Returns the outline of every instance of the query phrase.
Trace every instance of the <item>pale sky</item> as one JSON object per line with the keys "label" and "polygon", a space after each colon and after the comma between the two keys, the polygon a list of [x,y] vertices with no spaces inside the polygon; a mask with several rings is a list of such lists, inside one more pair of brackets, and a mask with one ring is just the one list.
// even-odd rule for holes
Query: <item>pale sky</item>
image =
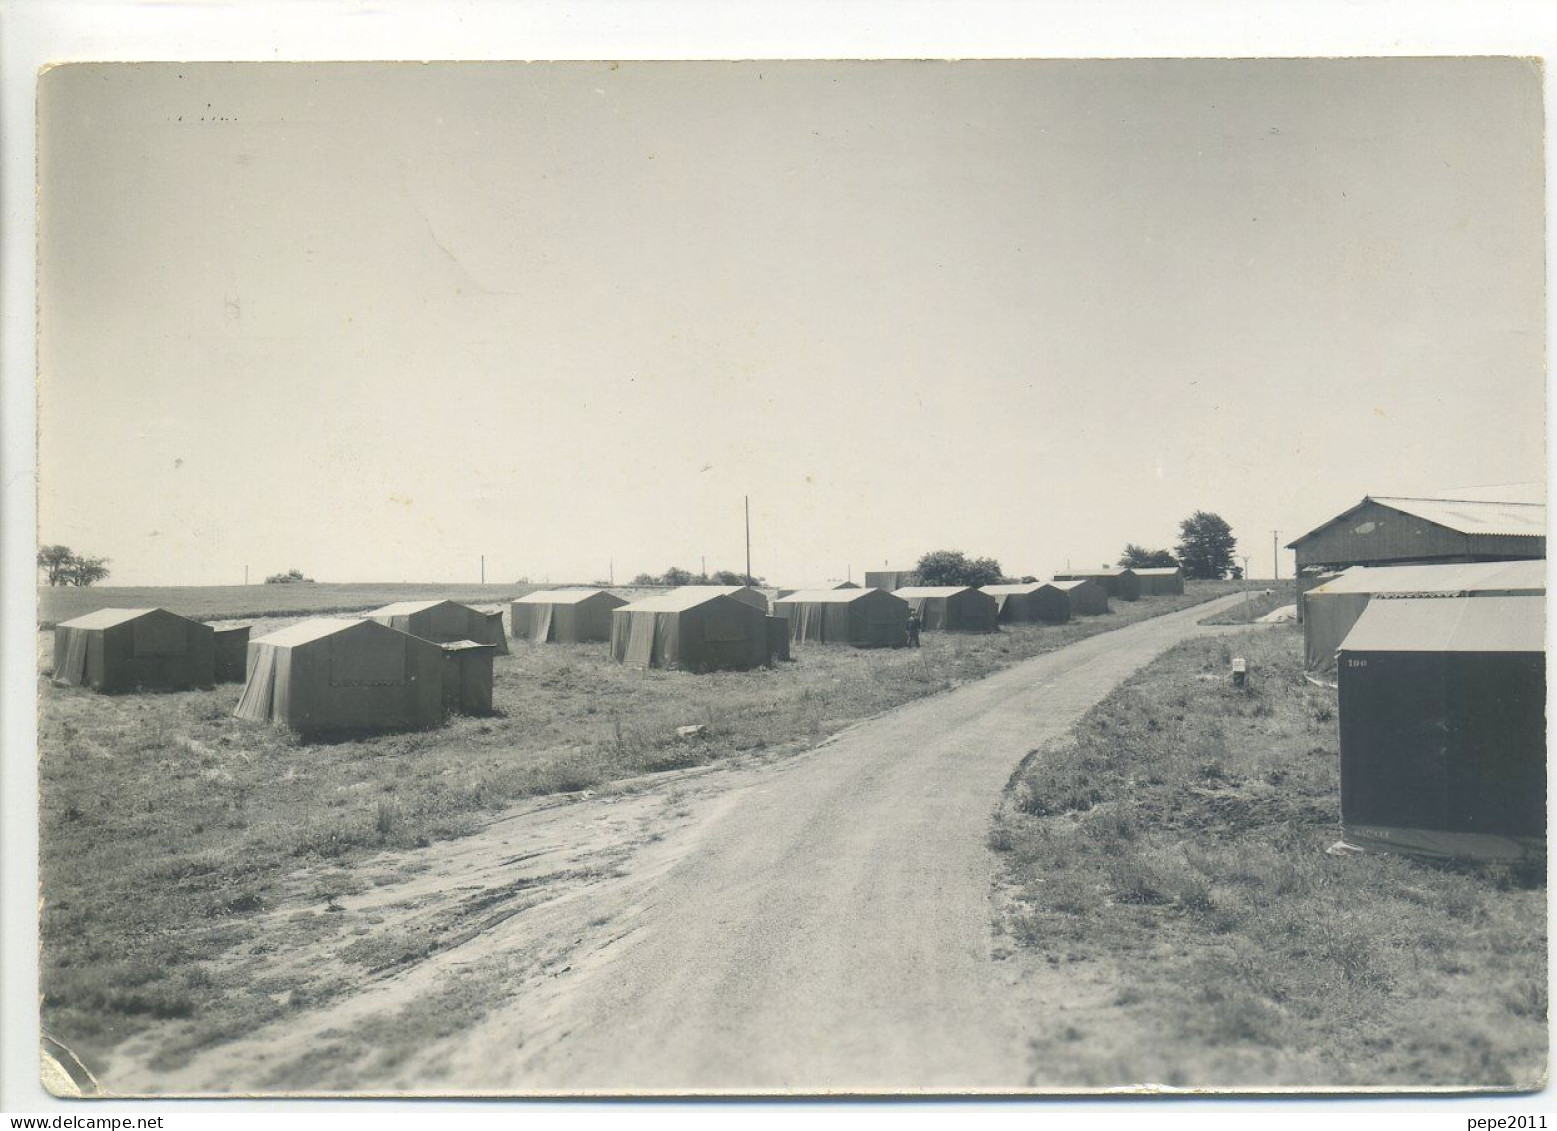
{"label": "pale sky", "polygon": [[946,547],[998,558],[1012,575],[1102,564],[1130,541],[1171,548],[1180,519],[1200,507],[1227,517],[1259,576],[1269,576],[1273,528],[1284,542],[1371,493],[1537,498],[1545,478],[1542,134],[1540,70],[1513,59],[1364,61],[562,64],[83,65],[54,68],[40,82],[40,537],[113,559],[112,584],[232,584],[294,566],[323,581],[474,581],[484,553],[489,581],[622,579],[671,566],[742,569],[742,495],[751,495],[753,569],[779,584],[817,583]]}

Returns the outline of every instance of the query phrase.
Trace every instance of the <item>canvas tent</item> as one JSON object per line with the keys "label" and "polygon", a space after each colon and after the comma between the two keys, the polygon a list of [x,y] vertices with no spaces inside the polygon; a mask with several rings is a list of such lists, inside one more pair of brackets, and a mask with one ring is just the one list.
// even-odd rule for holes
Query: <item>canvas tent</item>
{"label": "canvas tent", "polygon": [[249,642],[247,683],[234,714],[241,718],[279,723],[301,731],[396,729],[433,726],[442,720],[444,649],[437,644],[369,619],[312,619]]}
{"label": "canvas tent", "polygon": [[953,586],[912,586],[897,590],[895,595],[905,600],[919,615],[924,630],[978,632],[998,631],[998,609],[995,598],[974,588]]}
{"label": "canvas tent", "polygon": [[1054,580],[1075,580],[1086,579],[1095,580],[1104,587],[1107,596],[1129,601],[1137,600],[1142,594],[1141,582],[1135,571],[1129,568],[1113,568],[1094,570],[1078,570],[1055,574]]}
{"label": "canvas tent", "polygon": [[1495,597],[1399,598],[1381,596],[1370,602],[1340,648],[1339,687],[1342,822],[1345,841],[1359,847],[1488,860],[1544,857],[1546,777],[1544,632],[1545,599],[1538,596]]}
{"label": "canvas tent", "polygon": [[1139,579],[1141,596],[1177,595],[1184,593],[1184,576],[1181,567],[1135,567],[1132,571]]}
{"label": "canvas tent", "polygon": [[508,649],[503,630],[501,611],[486,613],[463,604],[448,600],[396,602],[363,615],[369,619],[429,641],[443,643],[463,640],[492,645],[502,654],[508,654]]}
{"label": "canvas tent", "polygon": [[1068,594],[1051,583],[1028,583],[982,586],[981,590],[996,600],[999,622],[1004,623],[1064,623],[1070,619],[1070,600]]}
{"label": "canvas tent", "polygon": [[526,638],[538,643],[567,643],[611,640],[611,612],[627,603],[624,599],[602,589],[536,591],[515,600],[510,607],[511,632],[515,638]]}
{"label": "canvas tent", "polygon": [[1384,595],[1481,596],[1544,595],[1546,564],[1544,560],[1354,568],[1302,595],[1305,668],[1315,673],[1335,670],[1336,651],[1374,597]]}
{"label": "canvas tent", "polygon": [[916,570],[908,569],[866,571],[864,577],[864,586],[868,588],[877,588],[890,592],[917,584],[918,578]]}
{"label": "canvas tent", "polygon": [[750,669],[773,662],[768,615],[734,594],[706,592],[707,587],[682,587],[665,594],[622,605],[613,611],[611,645],[613,660],[640,667],[679,668],[694,671]]}
{"label": "canvas tent", "polygon": [[215,669],[214,674],[216,682],[243,682],[246,676],[247,648],[251,626],[244,626],[214,629],[214,655]]}
{"label": "canvas tent", "polygon": [[215,681],[215,654],[214,631],[206,625],[159,608],[137,609],[102,609],[61,623],[55,628],[53,680],[62,685],[91,687],[103,691],[127,691],[142,687],[166,690],[212,687]]}
{"label": "canvas tent", "polygon": [[1057,579],[1048,583],[1068,596],[1070,604],[1070,610],[1073,615],[1100,615],[1110,612],[1107,591],[1101,583],[1092,579],[1062,580]]}
{"label": "canvas tent", "polygon": [[800,591],[775,602],[775,612],[787,620],[788,638],[797,643],[843,643],[863,647],[899,647],[906,644],[906,629],[909,607],[903,598],[872,588]]}
{"label": "canvas tent", "polygon": [[443,654],[442,702],[444,709],[450,712],[470,715],[491,714],[493,707],[493,663],[496,650],[493,646],[466,641],[440,643]]}

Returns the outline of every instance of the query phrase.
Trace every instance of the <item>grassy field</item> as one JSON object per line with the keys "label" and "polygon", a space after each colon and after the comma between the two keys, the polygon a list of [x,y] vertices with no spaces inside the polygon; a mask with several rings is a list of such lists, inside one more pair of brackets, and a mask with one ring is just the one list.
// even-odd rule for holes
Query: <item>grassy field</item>
{"label": "grassy field", "polygon": [[[1334,857],[1323,851],[1339,837],[1339,773],[1334,694],[1303,682],[1296,626],[1283,625],[1185,643],[1124,685],[1081,721],[1068,741],[1034,754],[1014,778],[990,836],[1008,866],[1004,929],[1072,986],[1095,987],[1050,1023],[1033,1051],[1047,1081],[1092,1086],[1151,1080],[1177,1085],[1436,1085],[1537,1087],[1544,1081],[1547,1043],[1545,878],[1500,867],[1477,870],[1388,856]],[[1226,675],[1232,654],[1248,657],[1252,672],[1247,689],[1233,689]]]}
{"label": "grassy field", "polygon": [[[780,754],[812,745],[855,721],[1079,639],[1219,596],[1229,587],[1208,582],[1182,596],[1116,604],[1116,612],[1059,626],[1020,626],[987,636],[926,633],[923,649],[870,651],[815,645],[796,648],[796,661],[771,670],[703,675],[630,669],[609,661],[604,645],[514,645],[495,665],[497,717],[459,718],[436,730],[310,744],[278,729],[232,718],[240,687],[155,695],[107,696],[40,683],[40,791],[44,1019],[48,1031],[89,1060],[159,1018],[191,1018],[209,1043],[340,989],[327,984],[256,985],[235,977],[223,955],[264,953],[256,912],[275,910],[288,875],[304,865],[335,865],[303,922],[325,931],[332,897],[363,883],[353,865],[384,849],[412,849],[469,832],[520,800],[546,794],[606,788],[636,776],[712,762],[750,752]],[[695,742],[677,737],[676,726],[701,723],[707,729]],[[49,634],[40,634],[40,668],[48,670]],[[273,619],[255,626],[256,635],[286,622]]]}
{"label": "grassy field", "polygon": [[1250,591],[1245,601],[1204,619],[1201,623],[1219,625],[1251,624],[1277,609],[1297,603],[1295,581],[1267,582],[1264,588]]}
{"label": "grassy field", "polygon": [[192,619],[207,621],[271,617],[292,617],[368,610],[397,601],[448,599],[474,604],[503,602],[542,587],[524,584],[448,585],[412,583],[308,583],[238,586],[38,588],[38,621],[43,628],[104,608],[161,607]]}

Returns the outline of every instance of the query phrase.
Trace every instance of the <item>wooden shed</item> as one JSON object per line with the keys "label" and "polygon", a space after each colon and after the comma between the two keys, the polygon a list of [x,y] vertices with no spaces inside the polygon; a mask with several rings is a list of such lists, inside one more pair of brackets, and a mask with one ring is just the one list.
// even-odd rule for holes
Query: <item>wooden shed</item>
{"label": "wooden shed", "polygon": [[1286,545],[1294,551],[1299,575],[1339,571],[1355,566],[1425,564],[1540,559],[1545,557],[1545,504],[1371,496]]}

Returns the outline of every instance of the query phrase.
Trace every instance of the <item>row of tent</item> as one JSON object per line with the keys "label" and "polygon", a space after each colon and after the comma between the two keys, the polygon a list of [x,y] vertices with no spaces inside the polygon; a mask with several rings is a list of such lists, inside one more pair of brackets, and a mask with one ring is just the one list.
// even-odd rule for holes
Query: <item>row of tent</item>
{"label": "row of tent", "polygon": [[1343,837],[1353,847],[1488,860],[1544,857],[1546,820],[1545,561],[1529,561],[1353,568],[1302,595],[1305,665],[1316,680],[1333,672],[1338,693]]}
{"label": "row of tent", "polygon": [[[219,682],[245,682],[236,715],[308,729],[393,728],[436,724],[444,711],[483,712],[492,709],[493,655],[508,652],[501,615],[445,600],[394,603],[354,618],[316,618],[250,641],[248,626],[216,628],[162,609],[104,609],[61,623],[55,629],[55,682],[113,691],[207,687]],[[983,588],[909,586],[894,593],[868,588],[784,592],[771,606],[759,590],[741,586],[690,586],[630,603],[604,589],[534,592],[511,603],[512,635],[540,642],[608,641],[614,660],[638,666],[739,671],[788,659],[791,642],[852,644],[863,648],[905,645],[910,609],[928,631],[991,632],[1003,622],[1065,622],[1073,613],[1107,613],[1107,592],[1097,579],[1076,579]]]}
{"label": "row of tent", "polygon": [[[1069,571],[1055,574],[1051,582],[1091,581],[1099,585],[1107,596],[1127,601],[1134,601],[1146,597],[1183,594],[1185,578],[1181,567],[1168,567],[1124,567]],[[865,586],[895,591],[918,585],[918,576],[913,570],[884,570],[865,572]],[[985,592],[1008,587],[1002,586],[985,586]]]}

